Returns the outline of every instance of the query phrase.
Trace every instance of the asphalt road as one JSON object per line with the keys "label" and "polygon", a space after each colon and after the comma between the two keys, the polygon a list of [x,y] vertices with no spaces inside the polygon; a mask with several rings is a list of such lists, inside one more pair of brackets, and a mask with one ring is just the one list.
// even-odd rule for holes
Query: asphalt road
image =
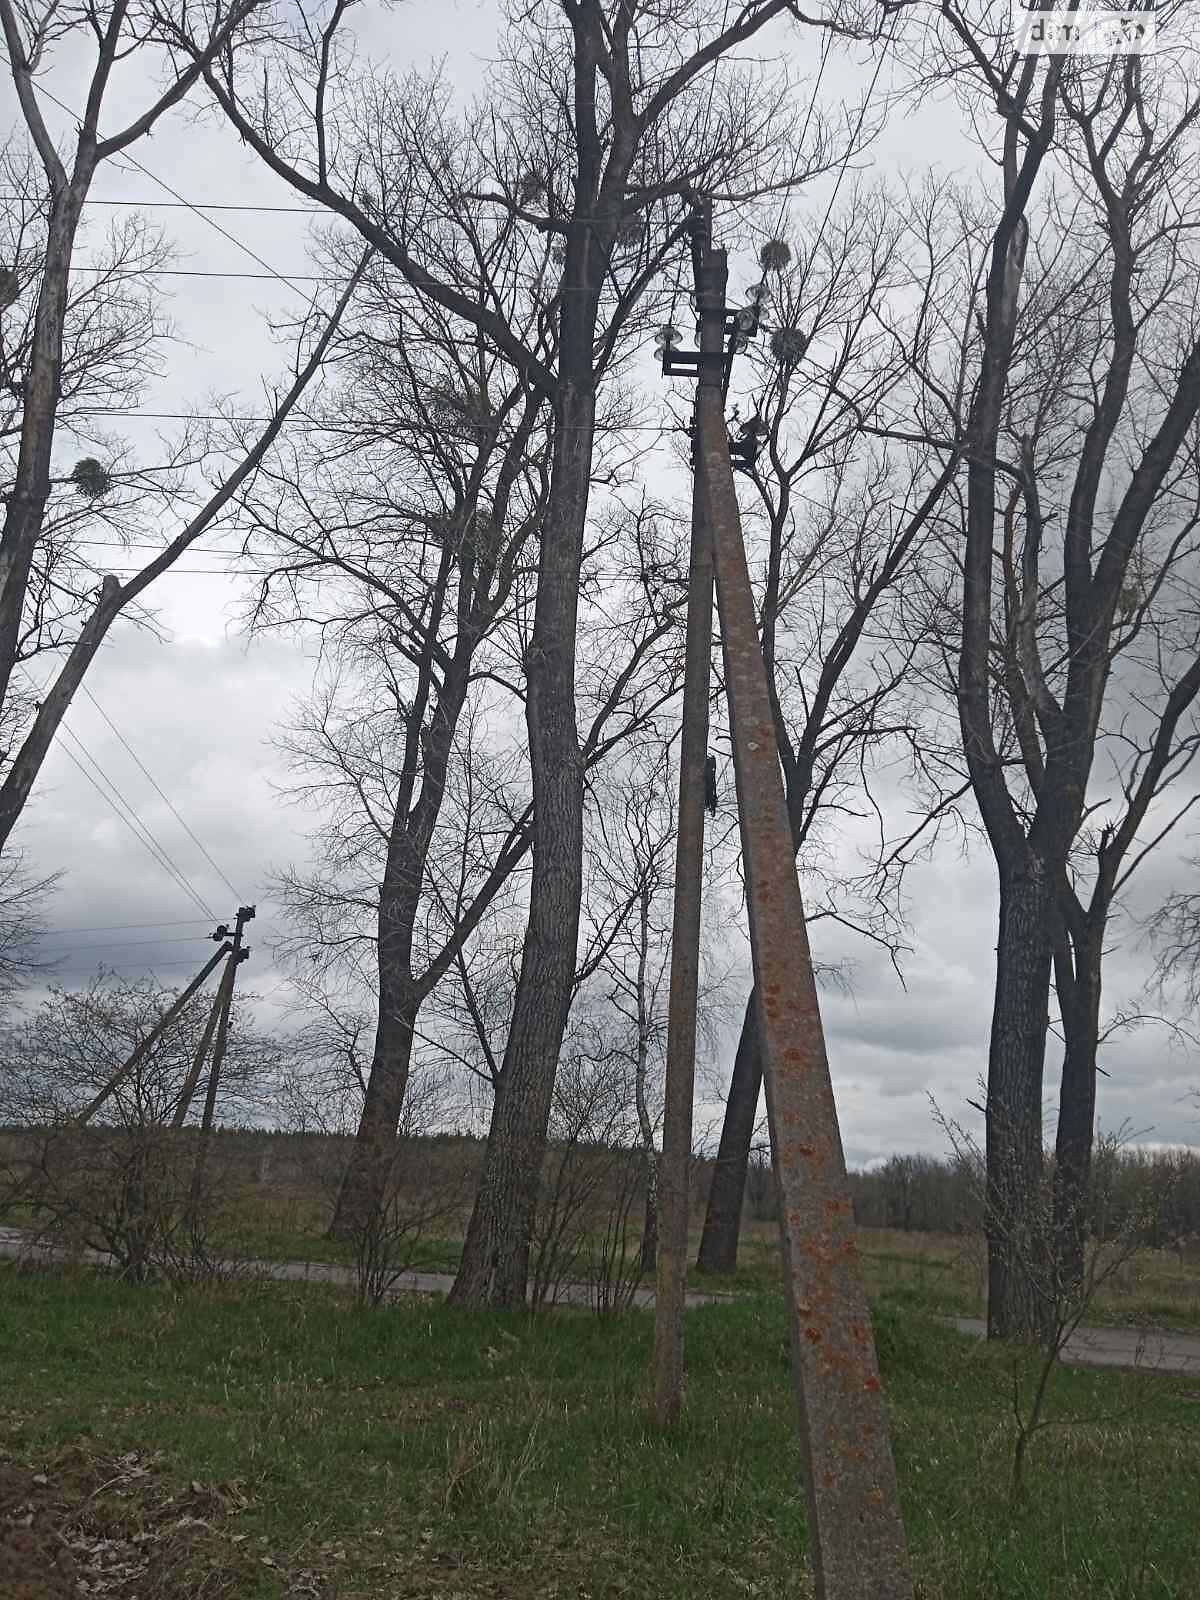
{"label": "asphalt road", "polygon": [[[1200,1376],[1200,1337],[1166,1330],[1146,1330],[1130,1327],[1114,1327],[1080,1326],[1064,1346],[1063,1359],[1073,1365],[1127,1368]],[[981,1337],[986,1334],[986,1324],[981,1318],[948,1318],[947,1322],[961,1331]]]}
{"label": "asphalt road", "polygon": [[[237,1270],[283,1281],[302,1281],[353,1287],[356,1275],[353,1268],[331,1263],[307,1262],[278,1262],[252,1260],[237,1262]],[[18,1229],[0,1228],[0,1257],[48,1262],[64,1257],[65,1252],[36,1242],[26,1233]],[[389,1292],[397,1297],[407,1293],[448,1294],[454,1280],[451,1274],[414,1271],[400,1274]],[[560,1284],[554,1303],[585,1306],[591,1304],[592,1286],[585,1282]],[[688,1292],[687,1305],[694,1306],[712,1303],[729,1297],[723,1294]],[[641,1308],[653,1307],[655,1296],[653,1288],[643,1287],[634,1291],[633,1303]],[[84,1251],[81,1258],[90,1265],[109,1266],[112,1258],[102,1252]]]}
{"label": "asphalt road", "polygon": [[[1063,1358],[1069,1364],[1146,1370],[1200,1376],[1200,1337],[1163,1330],[1089,1326],[1079,1328],[1064,1347]],[[239,1264],[245,1269],[278,1280],[353,1285],[354,1269],[331,1263],[255,1261]],[[38,1244],[21,1230],[0,1227],[0,1256],[50,1261],[62,1253]],[[399,1277],[392,1293],[446,1294],[454,1281],[450,1274],[411,1272]],[[559,1303],[589,1305],[592,1287],[586,1283],[562,1284],[557,1297]],[[987,1332],[983,1319],[948,1317],[945,1321],[962,1332],[981,1337]],[[706,1305],[727,1297],[716,1293],[688,1292],[688,1306]],[[639,1288],[633,1302],[640,1307],[652,1307],[655,1296],[652,1288]],[[85,1252],[85,1259],[98,1265],[109,1265],[110,1258],[99,1252]]]}

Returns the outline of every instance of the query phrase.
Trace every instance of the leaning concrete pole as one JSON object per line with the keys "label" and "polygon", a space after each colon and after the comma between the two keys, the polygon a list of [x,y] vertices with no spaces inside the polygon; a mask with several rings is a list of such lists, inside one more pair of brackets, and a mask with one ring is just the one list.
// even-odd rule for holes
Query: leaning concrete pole
{"label": "leaning concrete pole", "polygon": [[135,1048],[129,1057],[90,1102],[69,1121],[79,1128],[85,1126],[123,1084],[185,1008],[232,946],[225,942],[187,988],[181,993],[148,1034]]}
{"label": "leaning concrete pole", "polygon": [[205,1171],[215,1118],[216,1099],[228,1041],[237,968],[239,964],[249,958],[251,952],[242,945],[246,922],[254,919],[257,909],[253,906],[240,906],[236,913],[234,933],[227,964],[215,1008],[216,1034],[198,1137],[189,1201],[189,1218],[194,1229],[198,1219]]}
{"label": "leaning concrete pole", "polygon": [[[751,939],[772,1149],[780,1199],[782,1240],[792,1332],[792,1362],[805,1460],[809,1537],[818,1600],[912,1600],[913,1590],[888,1429],[813,973],[725,426],[721,367],[700,358],[697,451],[711,529]],[[724,282],[724,252],[708,251],[709,260]],[[700,299],[702,320],[724,314]]]}

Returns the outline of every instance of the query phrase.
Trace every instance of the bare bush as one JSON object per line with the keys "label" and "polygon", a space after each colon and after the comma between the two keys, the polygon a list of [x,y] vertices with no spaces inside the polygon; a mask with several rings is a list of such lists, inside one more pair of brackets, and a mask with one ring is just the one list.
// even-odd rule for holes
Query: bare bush
{"label": "bare bush", "polygon": [[[207,1020],[209,1001],[201,994],[188,1003],[173,1024],[137,1055],[175,999],[148,978],[127,982],[101,974],[85,992],[54,991],[42,1005],[0,1035],[0,1121],[8,1126],[8,1199],[41,1238],[57,1248],[102,1253],[134,1282],[159,1274],[173,1278],[207,1276],[224,1269],[216,1244],[230,1240],[236,1209],[230,1167],[222,1155],[199,1164],[195,1129],[172,1127]],[[252,1115],[278,1074],[278,1044],[254,1032],[235,1012],[217,1105],[227,1121]],[[111,1089],[96,1116],[83,1121],[97,1095]]]}
{"label": "bare bush", "polygon": [[378,1308],[408,1274],[443,1267],[439,1229],[456,1230],[468,1192],[464,1183],[438,1165],[435,1145],[414,1137],[397,1137],[375,1205],[356,1217],[347,1237],[353,1246],[357,1301],[361,1307]]}
{"label": "bare bush", "polygon": [[[1055,1215],[1055,1175],[1052,1161],[1044,1160],[1040,1183],[1021,1199],[1020,1216],[1006,1212],[996,1215],[995,1208],[1004,1205],[1005,1189],[988,1184],[985,1157],[971,1134],[939,1114],[939,1121],[951,1142],[960,1170],[973,1176],[981,1189],[978,1197],[993,1236],[1002,1235],[1015,1258],[1013,1264],[1037,1299],[1021,1329],[1007,1338],[1003,1371],[1012,1422],[1012,1447],[1008,1491],[1009,1507],[1015,1511],[1024,1503],[1027,1457],[1034,1440],[1050,1428],[1112,1420],[1111,1416],[1060,1410],[1051,1406],[1055,1375],[1066,1347],[1086,1321],[1100,1290],[1136,1257],[1153,1225],[1153,1199],[1147,1192],[1140,1207],[1117,1220],[1101,1216],[1084,1253],[1082,1274],[1064,1271],[1060,1254],[1051,1247]],[[1100,1134],[1095,1145],[1098,1165],[1116,1164],[1126,1133]]]}
{"label": "bare bush", "polygon": [[[351,1248],[358,1305],[373,1308],[382,1305],[410,1272],[444,1270],[444,1237],[459,1232],[472,1178],[470,1167],[447,1157],[447,1149],[435,1133],[449,1124],[453,1112],[447,1073],[425,1067],[410,1077],[400,1125],[389,1145],[370,1204],[358,1208],[337,1235]],[[301,1066],[289,1081],[285,1106],[289,1126],[299,1132],[319,1135],[313,1173],[333,1219],[353,1154],[353,1132],[360,1118],[368,1078],[359,1045],[371,1032],[366,1018],[328,1006],[323,1017],[303,1030],[295,1042]]]}
{"label": "bare bush", "polygon": [[560,1300],[571,1281],[588,1280],[591,1305],[601,1316],[629,1306],[643,1275],[641,1230],[633,1221],[644,1171],[637,1120],[625,1075],[612,1069],[611,1063],[581,1054],[569,1058],[560,1067],[551,1114],[551,1136],[534,1223],[530,1271],[532,1303],[537,1307]]}

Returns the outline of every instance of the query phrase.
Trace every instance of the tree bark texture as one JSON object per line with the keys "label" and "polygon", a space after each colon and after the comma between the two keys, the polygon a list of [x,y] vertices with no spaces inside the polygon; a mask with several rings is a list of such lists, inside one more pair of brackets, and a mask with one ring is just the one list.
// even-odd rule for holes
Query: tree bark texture
{"label": "tree bark texture", "polygon": [[1044,1214],[1042,1094],[1053,942],[1057,924],[1056,884],[1045,863],[1030,851],[1019,867],[1002,877],[996,983],[988,1062],[986,1158],[987,1182],[985,1226],[988,1244],[988,1331],[990,1337],[1041,1336],[1052,1308],[1048,1277],[1048,1217]]}
{"label": "tree bark texture", "polygon": [[372,1063],[357,1134],[341,1185],[330,1235],[342,1239],[354,1237],[370,1224],[384,1201],[411,1065],[414,1034],[422,997],[409,985],[392,983],[381,987]]}
{"label": "tree bark texture", "polygon": [[50,489],[50,473],[56,420],[60,396],[64,338],[72,255],[81,212],[94,169],[95,139],[82,133],[74,175],[53,197],[29,363],[25,376],[20,439],[16,469],[0,537],[0,706],[7,698],[14,665],[34,551],[41,533]]}
{"label": "tree bark texture", "polygon": [[1061,1300],[1075,1296],[1084,1280],[1088,1196],[1095,1123],[1097,1054],[1099,1041],[1104,918],[1096,926],[1089,916],[1073,951],[1064,951],[1058,962],[1073,960],[1073,972],[1057,987],[1065,1039],[1056,1140],[1053,1197],[1053,1245],[1055,1252],[1056,1291]]}
{"label": "tree bark texture", "polygon": [[736,1052],[719,1145],[708,1197],[704,1225],[697,1258],[697,1270],[706,1274],[733,1274],[736,1270],[747,1173],[763,1075],[757,1016],[757,995],[752,989],[747,1005]]}
{"label": "tree bark texture", "polygon": [[[541,546],[533,636],[527,656],[527,719],[534,806],[533,849],[528,922],[500,1089],[495,1102],[481,1178],[451,1299],[455,1303],[524,1304],[530,1245],[559,1055],[570,1006],[575,973],[582,892],[583,806],[582,770],[575,701],[575,647],[579,569],[591,471],[595,397],[591,385],[566,384],[560,398],[553,481]],[[564,330],[578,318],[564,309]],[[586,360],[590,370],[590,325]]]}

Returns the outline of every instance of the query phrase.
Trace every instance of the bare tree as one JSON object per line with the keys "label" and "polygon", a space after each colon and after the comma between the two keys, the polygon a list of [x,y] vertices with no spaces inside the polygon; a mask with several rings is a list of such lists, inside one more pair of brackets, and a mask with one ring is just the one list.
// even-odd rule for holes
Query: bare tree
{"label": "bare tree", "polygon": [[[1197,267],[1189,217],[1196,204],[1195,133],[1200,106],[1188,53],[1073,61],[1016,55],[998,10],[981,25],[946,9],[953,31],[934,70],[951,77],[970,106],[994,108],[1001,195],[986,217],[967,207],[963,258],[976,260],[980,283],[962,320],[926,343],[947,358],[931,372],[917,428],[892,425],[892,436],[959,443],[966,465],[965,546],[948,552],[947,571],[961,576],[961,594],[942,615],[946,689],[955,697],[970,786],[997,865],[1001,907],[988,1077],[989,1329],[995,1336],[1037,1330],[1048,1311],[1040,1262],[1052,1258],[1065,1281],[1078,1280],[1083,1264],[1083,1206],[1093,1134],[1103,952],[1116,898],[1139,863],[1191,804],[1164,795],[1195,754],[1200,652],[1195,616],[1200,327],[1196,317]],[[1047,1237],[1033,1199],[1042,1173],[1042,1093],[1053,968],[1066,1043],[1057,1137],[1055,1222]]]}
{"label": "bare tree", "polygon": [[[682,240],[691,195],[700,189],[737,199],[796,181],[826,158],[819,118],[809,161],[797,158],[782,89],[754,70],[722,74],[721,62],[795,8],[786,0],[751,0],[735,8],[694,0],[669,10],[638,0],[575,0],[568,6],[513,7],[495,73],[496,106],[451,127],[440,89],[381,78],[354,85],[340,33],[348,7],[338,0],[280,44],[266,65],[208,64],[203,74],[224,113],[270,168],[300,192],[346,219],[424,295],[478,325],[554,408],[555,430],[548,499],[540,540],[534,627],[526,657],[534,819],[530,912],[508,1052],[510,1058],[455,1297],[516,1302],[524,1296],[529,1232],[557,1058],[570,1001],[582,884],[583,791],[575,700],[577,609],[601,382],[621,360],[651,303],[646,294]],[[466,209],[475,235],[518,224],[532,243],[549,246],[544,305],[555,338],[549,360],[532,350],[503,316],[464,297],[440,243],[445,219]],[[847,29],[854,20],[837,11],[820,25]]]}
{"label": "bare tree", "polygon": [[[931,283],[930,269],[911,242],[922,226],[936,233],[941,202],[933,190],[916,196],[911,233],[887,192],[864,189],[820,231],[816,244],[795,253],[782,238],[764,244],[760,263],[773,288],[772,327],[757,363],[751,415],[741,423],[752,493],[747,523],[761,578],[761,635],[793,838],[809,883],[810,924],[828,918],[887,948],[895,961],[902,946],[896,879],[823,869],[828,842],[856,811],[881,816],[871,798],[871,763],[910,739],[915,718],[908,677],[916,647],[896,624],[957,464],[956,447],[935,455],[878,449],[868,430],[905,390],[909,343],[920,337],[918,318],[905,307]],[[744,1188],[763,1078],[754,992],[748,999],[733,1068],[698,1260],[700,1270],[726,1274],[735,1270]]]}
{"label": "bare tree", "polygon": [[[298,781],[293,794],[321,806],[321,868],[284,883],[294,934],[282,947],[336,975],[368,965],[378,1018],[358,1134],[333,1226],[341,1233],[372,1213],[403,1107],[421,1007],[456,962],[528,849],[531,834],[525,775],[509,729],[519,719],[524,689],[520,658],[532,602],[531,550],[545,510],[548,451],[546,408],[524,379],[471,325],[410,294],[382,264],[365,285],[359,316],[333,384],[304,432],[262,474],[243,508],[257,547],[275,550],[254,605],[254,625],[317,627],[331,670],[285,745]],[[502,304],[519,320],[520,265],[496,242],[476,288],[479,303]]]}
{"label": "bare tree", "polygon": [[588,853],[587,909],[590,920],[614,924],[596,974],[602,1031],[612,1037],[614,1053],[632,1070],[634,1109],[643,1152],[645,1197],[641,1250],[642,1271],[654,1273],[657,1250],[658,1155],[656,1146],[666,1021],[665,1007],[671,933],[670,892],[675,811],[670,801],[670,771],[662,751],[658,759],[640,762],[608,786],[596,811],[595,843]]}
{"label": "bare tree", "polygon": [[[1178,888],[1172,892],[1146,921],[1156,948],[1156,981],[1162,991],[1179,987],[1187,1003],[1194,1008],[1200,1001],[1200,892]],[[1189,874],[1194,874],[1200,864],[1193,855],[1184,864]]]}
{"label": "bare tree", "polygon": [[[0,481],[5,505],[0,552],[0,849],[9,839],[72,697],[117,617],[137,613],[136,601],[221,515],[266,454],[320,363],[343,300],[322,332],[315,305],[302,322],[294,378],[274,399],[271,421],[257,434],[237,437],[220,485],[163,549],[124,583],[85,553],[90,542],[121,548],[136,530],[172,517],[191,470],[212,452],[188,430],[164,463],[141,467],[90,413],[126,408],[155,367],[155,342],[166,331],[144,279],[165,257],[164,243],[137,218],[113,226],[104,247],[80,261],[81,218],[97,171],[150,135],[199,83],[206,67],[241,38],[261,0],[186,12],[202,39],[192,60],[179,59],[170,46],[176,23],[154,1],[32,5],[0,0],[6,57],[28,144],[9,143],[0,155],[0,171],[13,196],[0,223],[0,280],[4,319],[0,339]],[[65,156],[51,131],[50,95],[38,80],[55,59],[80,45],[93,51],[73,155]],[[116,114],[113,72],[133,54],[159,84],[125,125],[104,132],[103,120]],[[39,701],[16,674],[23,663],[40,654],[60,659]],[[64,466],[64,444],[76,455],[82,438],[95,450]]]}
{"label": "bare tree", "polygon": [[[474,1006],[474,947],[508,913],[531,836],[527,773],[518,742],[534,591],[532,553],[546,508],[550,414],[520,372],[475,329],[410,291],[382,264],[365,282],[356,327],[346,335],[337,381],[311,415],[311,428],[264,470],[244,508],[257,547],[275,549],[253,608],[256,626],[317,626],[331,671],[286,744],[299,785],[292,792],[320,806],[320,869],[284,882],[294,933],[283,945],[313,977],[366,979],[378,1015],[356,1144],[335,1220],[335,1231],[361,1226],[381,1192],[418,1042],[447,1057],[437,1022],[421,1021],[425,1005],[451,973],[468,1011]],[[597,526],[586,559],[605,568],[607,605],[594,605],[589,570],[582,583],[583,659],[595,665],[581,705],[594,711],[582,753],[589,766],[638,731],[671,691],[674,613],[656,585],[631,585],[633,605],[617,599],[620,564],[641,573],[641,542],[658,536],[649,506],[626,518],[615,504]],[[504,305],[511,325],[538,319],[524,291],[523,244],[514,231],[515,251],[495,239],[476,288],[480,302]],[[492,1078],[500,1077],[495,1039],[472,1018]]]}
{"label": "bare tree", "polygon": [[15,993],[50,964],[40,954],[40,939],[46,929],[45,913],[47,901],[57,881],[57,875],[38,877],[31,874],[20,857],[9,851],[0,861],[0,1011],[10,1002]]}

